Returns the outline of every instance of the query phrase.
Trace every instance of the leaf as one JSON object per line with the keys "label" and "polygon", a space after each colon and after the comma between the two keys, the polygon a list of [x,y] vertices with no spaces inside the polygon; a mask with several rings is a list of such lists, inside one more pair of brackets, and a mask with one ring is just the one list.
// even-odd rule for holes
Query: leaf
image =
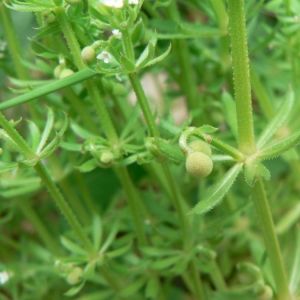
{"label": "leaf", "polygon": [[211,134],[217,132],[219,129],[210,125],[204,125],[198,128],[199,130],[199,132],[200,130],[202,134]]}
{"label": "leaf", "polygon": [[155,47],[157,42],[157,38],[156,35],[154,35],[149,42],[149,43],[144,50],[136,62],[135,67],[136,65],[136,69],[140,69],[144,67],[153,57],[155,53]]}
{"label": "leaf", "polygon": [[73,287],[63,294],[66,296],[70,297],[75,295],[82,289],[85,284],[85,281],[83,281],[80,285],[76,286]]}
{"label": "leaf", "polygon": [[134,61],[133,63],[130,59],[123,55],[121,55],[121,64],[124,69],[128,72],[133,72],[135,69]]}
{"label": "leaf", "polygon": [[177,255],[181,253],[179,250],[167,249],[161,249],[153,247],[142,247],[141,249],[142,253],[143,253],[148,256],[157,257],[168,256],[173,255]]}
{"label": "leaf", "polygon": [[79,246],[75,243],[67,238],[63,236],[60,236],[60,240],[63,246],[71,252],[77,254],[82,255],[86,255],[86,251]]}
{"label": "leaf", "polygon": [[88,139],[97,138],[98,136],[90,132],[76,123],[72,121],[70,126],[74,133],[78,136],[82,138],[87,140]]}
{"label": "leaf", "polygon": [[116,221],[113,225],[109,234],[99,251],[99,253],[104,253],[112,243],[114,240],[118,231],[119,227],[119,223]]}
{"label": "leaf", "polygon": [[62,141],[60,144],[60,147],[66,150],[76,152],[80,152],[82,149],[82,145],[80,144],[65,142]]}
{"label": "leaf", "polygon": [[243,164],[239,163],[235,165],[227,172],[227,173],[208,190],[203,197],[203,198],[192,210],[189,214],[202,214],[207,212],[210,210],[219,203],[219,201],[223,198],[230,188],[231,187],[242,168]]}
{"label": "leaf", "polygon": [[0,165],[0,174],[5,172],[9,171],[18,167],[18,163],[7,163],[9,164]]}
{"label": "leaf", "polygon": [[120,295],[124,297],[128,297],[134,295],[145,283],[147,279],[146,277],[142,277],[136,280],[135,280],[120,292]]}
{"label": "leaf", "polygon": [[97,252],[99,250],[102,240],[102,235],[103,231],[101,219],[99,215],[97,214],[96,213],[93,217],[92,230],[92,238],[94,246],[94,248]]}
{"label": "leaf", "polygon": [[171,4],[173,0],[158,0],[160,1],[155,1],[154,8],[163,7],[167,7]]}
{"label": "leaf", "polygon": [[94,292],[86,294],[87,295],[79,296],[81,297],[76,299],[79,300],[100,300],[113,299],[114,291],[111,289],[107,290],[105,290],[98,292]]}
{"label": "leaf", "polygon": [[257,141],[257,148],[260,149],[271,139],[281,125],[283,124],[290,114],[290,111],[291,113],[294,102],[294,93],[290,90],[287,95],[285,100],[282,104],[278,109],[278,111],[269,123],[261,134]]}
{"label": "leaf", "polygon": [[121,256],[128,252],[131,248],[132,244],[132,242],[129,243],[123,247],[120,248],[109,252],[105,255],[109,258],[113,258]]}
{"label": "leaf", "polygon": [[146,285],[145,296],[147,298],[153,298],[157,299],[157,297],[159,290],[160,285],[159,281],[157,277],[153,275],[148,280]]}
{"label": "leaf", "polygon": [[131,114],[129,119],[121,133],[120,138],[122,140],[124,140],[131,132],[136,126],[137,128],[137,123],[139,119],[140,112],[140,108],[139,105],[136,105]]}
{"label": "leaf", "polygon": [[156,261],[151,264],[151,268],[155,269],[156,270],[162,270],[167,269],[178,262],[178,261],[182,259],[182,255],[178,255],[174,256],[161,259]]}
{"label": "leaf", "polygon": [[260,178],[261,177],[267,180],[271,179],[270,178],[270,173],[269,171],[260,161],[256,160],[250,160],[252,161],[247,161],[245,165],[244,166],[245,171],[244,173],[247,184],[252,187],[254,184],[256,179]]}
{"label": "leaf", "polygon": [[262,160],[266,159],[270,159],[280,155],[289,150],[297,146],[297,145],[300,141],[300,132],[297,132],[290,136],[268,146],[258,151],[256,156],[257,158]]}
{"label": "leaf", "polygon": [[36,153],[39,153],[43,148],[45,144],[48,139],[54,123],[54,113],[52,109],[48,108],[47,111],[47,121],[44,129],[42,135],[40,142],[37,149]]}
{"label": "leaf", "polygon": [[181,163],[185,162],[185,157],[178,147],[178,145],[175,146],[167,143],[167,142],[161,139],[157,138],[156,140],[155,138],[155,142],[157,146],[157,147],[167,158],[176,163]]}
{"label": "leaf", "polygon": [[84,172],[89,172],[93,170],[98,167],[98,165],[95,159],[93,158],[92,158],[81,165],[77,167],[76,168],[81,172],[86,173]]}
{"label": "leaf", "polygon": [[299,289],[300,281],[300,254],[299,256],[300,250],[300,235],[299,226],[298,229],[296,231],[296,244],[293,255],[292,260],[290,274],[289,286],[292,293],[294,293]]}
{"label": "leaf", "polygon": [[40,137],[41,137],[40,131],[37,125],[33,122],[29,120],[27,120],[30,134],[31,142],[31,147],[35,153],[37,153],[37,149],[40,141]]}
{"label": "leaf", "polygon": [[233,135],[236,139],[236,141],[238,136],[237,125],[237,119],[235,102],[229,93],[225,92],[222,95],[222,100],[223,108],[225,116],[226,123],[228,124]]}
{"label": "leaf", "polygon": [[170,53],[171,49],[171,43],[170,45],[166,51],[164,53],[157,57],[149,61],[145,66],[146,67],[153,65],[161,61]]}

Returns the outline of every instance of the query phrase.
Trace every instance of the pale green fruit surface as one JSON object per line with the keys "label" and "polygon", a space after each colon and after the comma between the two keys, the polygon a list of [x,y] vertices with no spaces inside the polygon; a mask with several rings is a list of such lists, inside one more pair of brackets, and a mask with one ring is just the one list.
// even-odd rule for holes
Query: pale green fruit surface
{"label": "pale green fruit surface", "polygon": [[201,152],[193,152],[187,156],[186,163],[186,169],[188,173],[194,177],[201,178],[208,176],[212,171],[213,167],[213,163],[210,157],[207,155]]}

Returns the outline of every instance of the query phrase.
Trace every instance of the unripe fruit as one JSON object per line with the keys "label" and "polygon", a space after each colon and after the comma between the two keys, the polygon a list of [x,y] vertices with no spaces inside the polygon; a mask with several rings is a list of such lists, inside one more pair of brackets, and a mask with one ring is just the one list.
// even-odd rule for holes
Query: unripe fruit
{"label": "unripe fruit", "polygon": [[82,280],[83,271],[82,268],[78,267],[74,267],[70,272],[67,277],[66,279],[69,284],[74,285],[78,283]]}
{"label": "unripe fruit", "polygon": [[107,152],[102,153],[100,159],[102,163],[107,164],[111,163],[114,158],[113,154],[111,152],[107,151]]}
{"label": "unripe fruit", "polygon": [[64,69],[60,74],[59,78],[61,79],[69,76],[75,73],[70,69]]}
{"label": "unripe fruit", "polygon": [[63,66],[61,65],[57,65],[59,66],[56,66],[53,73],[54,73],[54,77],[58,79],[60,78],[60,75],[63,70]]}
{"label": "unripe fruit", "polygon": [[193,176],[198,178],[202,178],[207,176],[211,173],[213,168],[213,164],[211,158],[207,155],[201,152],[192,152],[187,156],[186,163],[186,169],[189,174]]}
{"label": "unripe fruit", "polygon": [[199,140],[195,140],[189,143],[188,142],[188,147],[195,152],[201,152],[205,154],[210,157],[211,157],[212,153],[210,146],[205,142],[201,140],[197,139]]}
{"label": "unripe fruit", "polygon": [[93,47],[92,46],[88,46],[84,48],[83,49],[81,52],[81,56],[84,62],[86,63],[90,63],[94,61],[96,57],[96,53]]}
{"label": "unripe fruit", "polygon": [[265,285],[264,290],[258,295],[258,299],[261,300],[271,300],[273,297],[273,291],[271,287],[267,285]]}

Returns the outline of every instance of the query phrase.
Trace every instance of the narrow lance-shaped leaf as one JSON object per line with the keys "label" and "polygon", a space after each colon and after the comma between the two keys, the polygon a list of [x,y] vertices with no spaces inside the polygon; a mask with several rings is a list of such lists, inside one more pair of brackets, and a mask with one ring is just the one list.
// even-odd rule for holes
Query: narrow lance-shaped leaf
{"label": "narrow lance-shaped leaf", "polygon": [[189,214],[202,214],[207,212],[210,210],[219,203],[219,202],[225,195],[234,182],[237,176],[241,170],[243,165],[244,164],[236,164],[217,182],[210,188],[204,196],[202,200],[195,206]]}
{"label": "narrow lance-shaped leaf", "polygon": [[43,148],[46,142],[47,141],[53,126],[54,122],[54,114],[52,110],[53,109],[48,108],[47,113],[47,121],[43,132],[42,135],[40,142],[37,148],[36,153],[39,153]]}
{"label": "narrow lance-shaped leaf", "polygon": [[97,251],[100,247],[102,239],[102,231],[103,231],[101,219],[98,214],[93,216],[92,234],[92,238],[94,246],[94,249]]}
{"label": "narrow lance-shaped leaf", "polygon": [[142,53],[138,59],[136,63],[136,68],[139,69],[140,69],[148,63],[153,57],[155,53],[155,47],[157,40],[156,36],[154,36],[149,43]]}
{"label": "narrow lance-shaped leaf", "polygon": [[257,141],[257,148],[260,149],[269,141],[278,129],[284,122],[288,117],[292,109],[294,101],[294,93],[291,91],[289,91],[284,102],[282,104],[275,115],[266,127],[260,136]]}
{"label": "narrow lance-shaped leaf", "polygon": [[40,131],[37,125],[33,122],[29,120],[27,120],[28,124],[28,126],[30,134],[31,142],[31,146],[34,152],[36,153],[36,148],[37,150],[40,140],[41,136]]}
{"label": "narrow lance-shaped leaf", "polygon": [[251,161],[246,163],[245,166],[245,173],[244,171],[246,181],[249,186],[253,186],[257,178],[262,177],[267,180],[271,179],[270,178],[270,174],[269,170],[259,161],[257,160],[253,160]]}
{"label": "narrow lance-shaped leaf", "polygon": [[66,296],[70,297],[75,295],[82,289],[85,284],[85,281],[82,282],[82,283],[78,285],[73,287],[63,294]]}
{"label": "narrow lance-shaped leaf", "polygon": [[139,120],[140,109],[139,105],[136,105],[129,119],[121,133],[120,138],[122,140],[124,140],[131,132],[137,124],[138,118]]}
{"label": "narrow lance-shaped leaf", "polygon": [[111,230],[107,238],[103,244],[99,252],[102,253],[103,253],[107,250],[114,240],[118,231],[119,225],[119,223],[117,222],[115,222],[111,229]]}
{"label": "narrow lance-shaped leaf", "polygon": [[226,121],[230,128],[232,133],[236,139],[237,140],[238,135],[237,126],[237,122],[236,109],[235,102],[231,96],[231,95],[225,92],[222,96],[222,102],[225,115]]}
{"label": "narrow lance-shaped leaf", "polygon": [[120,293],[121,296],[124,297],[129,297],[134,295],[145,283],[147,279],[144,275],[143,277],[139,278],[140,279],[135,280],[130,284],[123,289]]}
{"label": "narrow lance-shaped leaf", "polygon": [[159,290],[160,285],[157,277],[155,276],[151,276],[151,277],[148,281],[146,285],[145,295],[147,299],[150,298],[158,299],[157,298],[157,297]]}
{"label": "narrow lance-shaped leaf", "polygon": [[60,240],[63,246],[71,252],[77,254],[82,255],[86,255],[86,251],[79,246],[75,243],[67,238],[61,235]]}
{"label": "narrow lance-shaped leaf", "polygon": [[159,150],[167,157],[172,161],[176,163],[181,163],[185,161],[185,157],[177,146],[171,145],[160,139],[156,139],[155,142]]}
{"label": "narrow lance-shaped leaf", "polygon": [[300,141],[300,132],[297,132],[290,136],[266,147],[259,151],[256,157],[262,160],[266,159],[270,159],[280,155],[285,152],[295,147]]}
{"label": "narrow lance-shaped leaf", "polygon": [[145,66],[145,67],[153,65],[161,61],[170,53],[171,49],[171,43],[170,45],[166,51],[164,53],[157,57],[149,61]]}

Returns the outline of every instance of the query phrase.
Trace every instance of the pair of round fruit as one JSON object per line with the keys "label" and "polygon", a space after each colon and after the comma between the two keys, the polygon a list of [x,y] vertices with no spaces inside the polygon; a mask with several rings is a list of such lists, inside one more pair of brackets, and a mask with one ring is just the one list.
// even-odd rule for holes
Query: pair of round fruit
{"label": "pair of round fruit", "polygon": [[212,171],[213,167],[213,163],[211,159],[211,149],[209,145],[205,142],[201,140],[196,140],[189,143],[188,146],[190,148],[191,152],[187,155],[186,160],[186,169],[188,173],[194,177],[201,178],[208,176]]}

